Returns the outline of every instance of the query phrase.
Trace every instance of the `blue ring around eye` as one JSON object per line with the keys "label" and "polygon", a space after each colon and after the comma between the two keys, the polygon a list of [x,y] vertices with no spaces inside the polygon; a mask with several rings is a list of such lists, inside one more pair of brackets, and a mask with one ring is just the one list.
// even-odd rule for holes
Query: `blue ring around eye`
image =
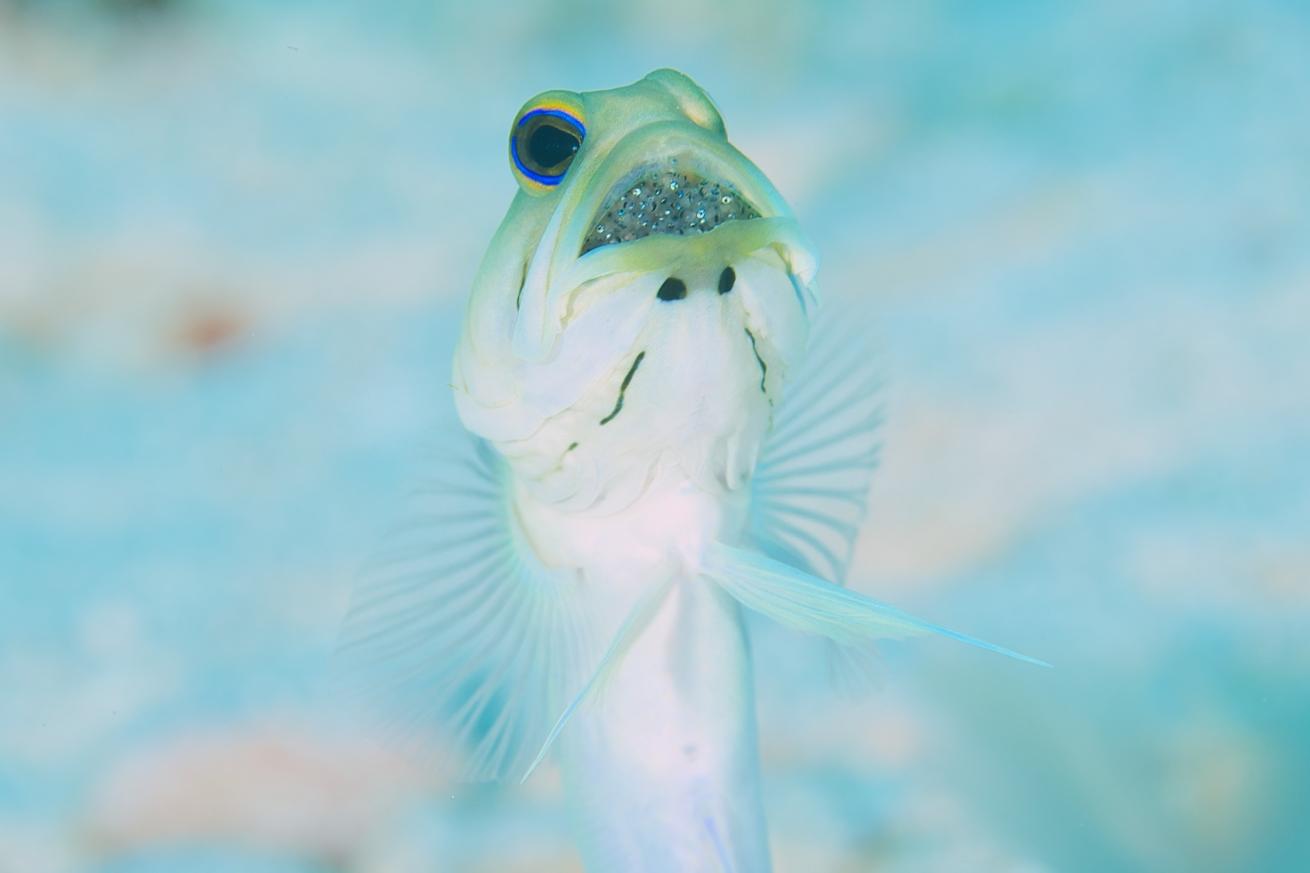
{"label": "blue ring around eye", "polygon": [[579,119],[562,110],[546,108],[538,108],[525,113],[518,121],[515,133],[511,135],[510,142],[511,154],[515,165],[526,177],[543,185],[552,186],[559,184],[568,171],[555,175],[548,175],[535,172],[524,165],[519,156],[517,146],[517,129],[533,117],[540,115],[548,115],[565,121],[578,132],[580,140],[585,140],[586,132],[585,127]]}

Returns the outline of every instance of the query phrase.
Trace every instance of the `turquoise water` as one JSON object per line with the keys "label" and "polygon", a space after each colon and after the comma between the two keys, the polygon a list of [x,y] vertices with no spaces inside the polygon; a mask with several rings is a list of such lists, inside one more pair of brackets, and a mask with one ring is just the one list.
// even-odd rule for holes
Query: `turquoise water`
{"label": "turquoise water", "polygon": [[1310,17],[1299,3],[914,4],[517,4],[512,15],[492,5],[190,2],[156,4],[0,4],[0,754],[0,872],[574,870],[551,772],[516,790],[452,785],[360,736],[322,681],[351,581],[453,414],[445,385],[455,320],[482,250],[513,192],[502,140],[517,106],[543,88],[609,88],[668,64],[692,74],[717,98],[733,140],[773,178],[820,244],[824,292],[867,315],[881,337],[890,383],[886,449],[852,578],[863,591],[1055,664],[1044,672],[933,640],[884,646],[881,688],[855,701],[820,692],[784,657],[760,652],[766,793],[778,870],[1295,870],[1310,853],[1299,819],[1310,794],[1310,284]]}

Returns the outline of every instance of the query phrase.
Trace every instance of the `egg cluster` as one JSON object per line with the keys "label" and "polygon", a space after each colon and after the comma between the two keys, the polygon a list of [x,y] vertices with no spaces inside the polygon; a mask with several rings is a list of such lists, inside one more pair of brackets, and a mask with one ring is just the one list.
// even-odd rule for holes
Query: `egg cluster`
{"label": "egg cluster", "polygon": [[593,220],[581,248],[582,254],[604,245],[635,240],[654,234],[682,235],[706,232],[730,220],[758,218],[760,214],[729,184],[705,179],[694,173],[680,170],[676,166],[645,168],[631,175],[612,191]]}

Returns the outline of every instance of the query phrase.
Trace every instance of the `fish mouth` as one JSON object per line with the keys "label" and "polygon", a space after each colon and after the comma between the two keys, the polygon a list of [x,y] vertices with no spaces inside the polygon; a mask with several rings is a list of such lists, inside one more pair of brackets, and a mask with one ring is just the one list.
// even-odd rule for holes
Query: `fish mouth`
{"label": "fish mouth", "polygon": [[708,177],[685,165],[680,166],[678,157],[670,157],[663,161],[647,163],[635,168],[611,186],[591,220],[579,252],[580,256],[603,246],[625,243],[656,234],[686,235],[706,233],[727,222],[760,218],[762,213],[728,181]]}
{"label": "fish mouth", "polygon": [[812,246],[778,191],[759,169],[721,136],[686,122],[655,122],[626,133],[598,160],[586,162],[553,213],[525,270],[518,294],[512,351],[521,360],[537,362],[548,358],[561,331],[597,296],[638,281],[660,283],[682,271],[723,269],[737,259],[765,250],[775,251],[804,299],[814,299],[813,280],[817,267]]}

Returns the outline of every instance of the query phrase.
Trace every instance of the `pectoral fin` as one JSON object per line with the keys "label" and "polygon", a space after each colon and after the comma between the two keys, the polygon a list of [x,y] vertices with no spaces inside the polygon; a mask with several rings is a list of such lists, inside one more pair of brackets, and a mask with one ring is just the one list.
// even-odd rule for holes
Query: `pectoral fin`
{"label": "pectoral fin", "polygon": [[865,514],[867,497],[879,453],[879,426],[882,419],[881,382],[870,338],[860,334],[862,320],[822,314],[811,333],[810,350],[789,378],[773,429],[763,447],[753,479],[748,535],[751,545],[771,557],[843,584],[858,530]]}
{"label": "pectoral fin", "polygon": [[404,738],[434,731],[454,740],[465,751],[463,776],[475,780],[515,781],[526,771],[565,704],[591,673],[596,660],[593,629],[588,625],[573,576],[543,566],[518,530],[509,507],[502,464],[486,444],[460,436],[444,447],[443,462],[428,486],[415,494],[405,522],[397,527],[361,578],[343,627],[338,656],[338,676],[349,691]]}

